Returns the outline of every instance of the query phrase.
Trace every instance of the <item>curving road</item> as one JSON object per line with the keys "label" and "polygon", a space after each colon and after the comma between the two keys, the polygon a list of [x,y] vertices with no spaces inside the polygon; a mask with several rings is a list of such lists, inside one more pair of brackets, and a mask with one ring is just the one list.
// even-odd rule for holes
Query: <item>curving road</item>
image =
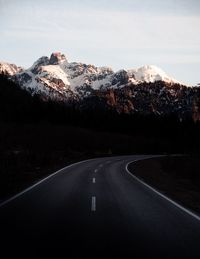
{"label": "curving road", "polygon": [[0,206],[1,254],[5,254],[2,258],[53,258],[57,259],[66,258],[166,258],[200,258],[200,221],[187,213],[153,191],[126,172],[126,166],[128,162],[149,157],[147,156],[125,156],[121,157],[98,158],[74,164],[61,170],[45,180],[37,184],[8,202]]}

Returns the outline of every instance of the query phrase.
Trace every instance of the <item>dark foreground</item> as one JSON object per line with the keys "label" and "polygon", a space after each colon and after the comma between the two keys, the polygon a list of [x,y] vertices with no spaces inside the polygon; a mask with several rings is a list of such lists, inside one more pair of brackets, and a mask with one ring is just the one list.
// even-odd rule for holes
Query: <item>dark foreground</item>
{"label": "dark foreground", "polygon": [[62,170],[57,174],[49,178],[10,202],[0,207],[1,253],[5,254],[3,258],[117,258],[200,258],[200,221],[194,218],[155,193],[133,178],[126,172],[125,167],[128,162],[145,156],[129,156],[125,157],[115,157],[96,159],[79,163]]}

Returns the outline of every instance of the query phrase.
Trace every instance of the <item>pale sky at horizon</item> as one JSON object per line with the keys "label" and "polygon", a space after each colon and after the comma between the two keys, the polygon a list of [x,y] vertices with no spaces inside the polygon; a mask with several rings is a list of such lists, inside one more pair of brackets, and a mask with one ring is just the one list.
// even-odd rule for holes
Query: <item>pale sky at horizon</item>
{"label": "pale sky at horizon", "polygon": [[56,1],[52,0],[37,0],[33,1],[29,0],[0,0],[0,60],[10,62],[25,67],[30,67],[32,63],[42,56],[50,56],[51,52],[59,51],[65,54],[70,61],[75,61],[93,64],[99,66],[111,66],[114,70],[135,68],[147,64],[152,64],[157,66],[164,70],[167,74],[182,82],[193,85],[200,82],[200,0],[170,0],[166,1],[158,0],[75,0],[71,1],[65,0]]}

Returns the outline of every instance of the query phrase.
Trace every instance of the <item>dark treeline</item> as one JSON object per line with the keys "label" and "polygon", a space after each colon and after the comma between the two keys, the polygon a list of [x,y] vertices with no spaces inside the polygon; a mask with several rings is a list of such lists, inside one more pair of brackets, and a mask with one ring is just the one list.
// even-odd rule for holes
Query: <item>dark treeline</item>
{"label": "dark treeline", "polygon": [[172,114],[164,116],[133,114],[120,114],[105,105],[100,104],[105,100],[101,100],[97,97],[91,97],[84,101],[90,104],[81,106],[81,104],[77,107],[76,103],[67,106],[66,104],[55,102],[41,100],[40,96],[31,96],[26,90],[22,90],[18,85],[7,79],[7,77],[0,75],[0,121],[6,123],[37,123],[72,126],[113,133],[118,133],[133,136],[139,136],[145,138],[154,138],[156,144],[152,148],[152,153],[154,150],[159,151],[159,145],[160,139],[165,140],[167,145],[160,151],[165,152],[192,152],[199,153],[200,149],[200,142],[199,138],[200,122],[195,122],[190,118],[180,121],[176,114]]}

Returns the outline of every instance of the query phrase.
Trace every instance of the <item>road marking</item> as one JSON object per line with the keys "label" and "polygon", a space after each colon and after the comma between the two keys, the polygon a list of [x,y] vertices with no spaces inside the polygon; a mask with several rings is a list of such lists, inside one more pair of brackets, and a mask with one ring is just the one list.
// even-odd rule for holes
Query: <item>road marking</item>
{"label": "road marking", "polygon": [[[178,203],[174,201],[170,198],[161,193],[146,183],[144,182],[140,179],[131,173],[128,168],[129,164],[134,163],[138,161],[143,161],[141,160],[149,159],[147,158],[143,159],[139,159],[134,161],[132,161],[126,164],[126,167],[125,167],[128,174],[129,174],[136,180],[147,187],[148,188],[160,196],[180,209],[196,219],[200,221],[200,217],[188,209],[184,207]],[[159,157],[163,157],[161,156],[156,156]]]}
{"label": "road marking", "polygon": [[103,167],[102,163],[101,165],[100,163],[99,167]]}
{"label": "road marking", "polygon": [[96,197],[94,196],[92,196],[91,207],[91,211],[94,211],[92,212],[96,211]]}
{"label": "road marking", "polygon": [[94,171],[95,173],[98,172],[98,169],[95,169]]}
{"label": "road marking", "polygon": [[97,159],[88,159],[86,160],[85,160],[78,162],[72,164],[60,169],[60,170],[57,171],[48,176],[34,184],[29,187],[18,193],[12,197],[6,200],[1,203],[0,202],[0,207],[1,207],[14,200],[27,192],[31,190],[42,183],[50,178],[51,178],[59,173],[60,173],[65,170],[74,166],[78,165],[82,163],[92,161]]}
{"label": "road marking", "polygon": [[92,180],[93,183],[96,183],[96,179],[94,177]]}

